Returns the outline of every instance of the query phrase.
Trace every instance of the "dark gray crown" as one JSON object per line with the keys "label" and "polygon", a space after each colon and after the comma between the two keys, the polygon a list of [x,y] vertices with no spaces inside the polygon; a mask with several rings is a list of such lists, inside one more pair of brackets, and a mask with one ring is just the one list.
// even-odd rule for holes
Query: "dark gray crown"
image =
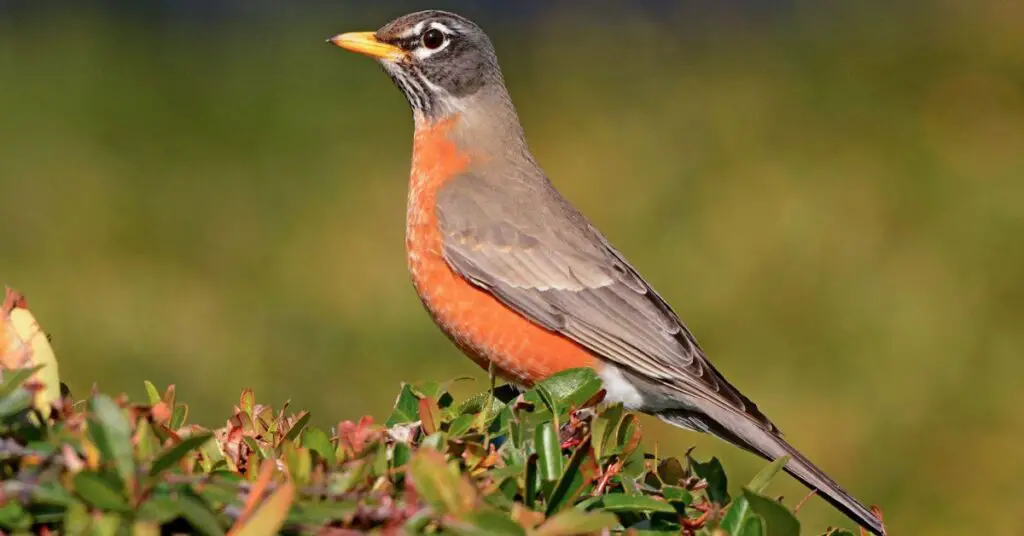
{"label": "dark gray crown", "polygon": [[[376,32],[377,40],[399,47],[408,53],[407,59],[384,63],[385,69],[406,96],[412,107],[429,115],[435,112],[443,99],[464,97],[475,93],[489,84],[503,83],[492,43],[482,29],[470,20],[449,12],[431,10],[408,14],[391,21]],[[439,33],[443,36],[443,43],[433,48]]]}

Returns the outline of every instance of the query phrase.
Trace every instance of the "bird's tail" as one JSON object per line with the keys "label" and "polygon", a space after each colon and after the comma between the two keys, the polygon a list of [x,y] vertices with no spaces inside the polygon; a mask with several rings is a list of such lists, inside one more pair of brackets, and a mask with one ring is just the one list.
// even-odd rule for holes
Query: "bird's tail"
{"label": "bird's tail", "polygon": [[668,410],[657,415],[661,420],[684,428],[707,432],[770,460],[786,456],[790,457],[784,469],[803,484],[814,490],[837,509],[864,528],[879,536],[885,536],[885,530],[881,521],[863,504],[844,491],[841,487],[780,436],[770,432],[738,412],[721,409],[722,415],[712,415],[708,418],[691,413]]}

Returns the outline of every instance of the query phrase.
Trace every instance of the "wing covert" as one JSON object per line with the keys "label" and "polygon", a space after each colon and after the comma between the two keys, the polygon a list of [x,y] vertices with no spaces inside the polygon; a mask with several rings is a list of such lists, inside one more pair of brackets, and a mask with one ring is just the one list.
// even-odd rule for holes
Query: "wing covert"
{"label": "wing covert", "polygon": [[694,338],[670,308],[596,229],[546,182],[546,192],[517,181],[504,182],[500,193],[487,181],[471,174],[463,174],[451,180],[437,194],[437,214],[443,238],[443,255],[457,273],[535,323],[570,338],[598,356],[632,372],[681,391],[740,410],[774,431],[775,427],[752,403],[730,385],[709,363]]}

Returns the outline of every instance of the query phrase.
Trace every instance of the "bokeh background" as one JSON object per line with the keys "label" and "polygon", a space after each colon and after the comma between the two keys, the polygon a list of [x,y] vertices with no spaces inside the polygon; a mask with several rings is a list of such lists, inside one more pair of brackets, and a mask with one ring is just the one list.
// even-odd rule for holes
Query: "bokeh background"
{"label": "bokeh background", "polygon": [[[801,2],[611,2],[437,3],[475,18],[492,34],[534,153],[560,189],[596,223],[678,310],[723,372],[764,408],[796,444],[857,496],[883,506],[894,534],[1018,534],[1024,519],[1024,393],[1024,10],[1014,1],[941,1],[925,3]],[[483,390],[486,380],[433,326],[407,283],[403,246],[405,195],[412,124],[404,99],[372,62],[323,44],[326,35],[373,28],[420,5],[411,2],[215,1],[0,2],[0,278],[23,292],[54,340],[64,381],[79,395],[93,386],[142,396],[142,379],[175,384],[200,424],[220,426],[243,386],[275,405],[288,398],[324,425],[368,413],[384,419],[401,382],[474,375],[458,392]],[[647,445],[678,454],[695,444],[698,456],[720,455],[738,486],[764,464],[722,443],[647,420]],[[844,520],[818,499],[800,512],[809,535]],[[770,489],[795,501],[804,490],[788,477]]]}

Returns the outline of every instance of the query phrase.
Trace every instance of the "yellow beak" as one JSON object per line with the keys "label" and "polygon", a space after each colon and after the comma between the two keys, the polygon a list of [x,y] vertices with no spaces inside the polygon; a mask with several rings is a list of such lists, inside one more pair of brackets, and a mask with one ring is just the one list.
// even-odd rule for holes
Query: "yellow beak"
{"label": "yellow beak", "polygon": [[338,35],[329,39],[328,41],[341,48],[375,58],[387,60],[399,60],[404,58],[408,55],[405,51],[398,47],[379,41],[374,32],[350,32]]}

